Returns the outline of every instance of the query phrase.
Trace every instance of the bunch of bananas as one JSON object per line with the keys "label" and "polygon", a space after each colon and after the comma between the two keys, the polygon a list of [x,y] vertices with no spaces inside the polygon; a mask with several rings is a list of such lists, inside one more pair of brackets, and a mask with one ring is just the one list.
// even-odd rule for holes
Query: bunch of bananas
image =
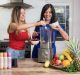
{"label": "bunch of bananas", "polygon": [[74,57],[74,56],[68,48],[64,49],[64,50],[62,54],[71,62],[73,61]]}

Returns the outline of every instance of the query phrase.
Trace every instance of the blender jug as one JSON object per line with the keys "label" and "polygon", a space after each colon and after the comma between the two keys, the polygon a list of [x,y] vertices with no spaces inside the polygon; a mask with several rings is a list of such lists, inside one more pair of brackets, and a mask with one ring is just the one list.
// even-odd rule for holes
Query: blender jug
{"label": "blender jug", "polygon": [[52,39],[51,34],[51,30],[47,29],[47,27],[41,27],[40,30],[40,48],[51,48],[51,41]]}
{"label": "blender jug", "polygon": [[38,62],[45,62],[47,60],[51,60],[53,58],[53,54],[52,43],[52,30],[47,28],[47,27],[44,26],[40,28],[40,47],[38,53]]}

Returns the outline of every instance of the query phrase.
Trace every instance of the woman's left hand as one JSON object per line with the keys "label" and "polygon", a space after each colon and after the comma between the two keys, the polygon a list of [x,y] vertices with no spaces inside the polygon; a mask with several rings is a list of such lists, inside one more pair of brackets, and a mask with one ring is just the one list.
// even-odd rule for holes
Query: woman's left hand
{"label": "woman's left hand", "polygon": [[57,25],[51,24],[49,25],[53,28],[51,29],[54,29],[60,32],[60,33],[65,40],[68,40],[69,38],[68,34],[62,29],[60,25],[56,24]]}
{"label": "woman's left hand", "polygon": [[56,25],[50,24],[50,26],[54,29],[59,31],[61,29],[60,25]]}

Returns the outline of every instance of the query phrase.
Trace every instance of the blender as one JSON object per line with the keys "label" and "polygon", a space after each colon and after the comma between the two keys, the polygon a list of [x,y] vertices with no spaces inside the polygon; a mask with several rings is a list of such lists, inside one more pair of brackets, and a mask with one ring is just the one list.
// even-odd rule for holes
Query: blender
{"label": "blender", "polygon": [[[47,60],[51,60],[53,58],[53,54],[52,43],[53,42],[52,39],[52,31],[49,27],[45,26],[41,26],[43,27],[40,27],[40,47],[38,51],[38,62],[45,62]],[[48,26],[49,26],[49,25],[48,24]]]}

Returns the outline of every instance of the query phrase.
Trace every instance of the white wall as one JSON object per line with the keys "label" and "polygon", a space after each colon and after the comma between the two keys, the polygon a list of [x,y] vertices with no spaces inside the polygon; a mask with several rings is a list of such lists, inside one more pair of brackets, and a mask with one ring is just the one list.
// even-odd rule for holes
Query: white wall
{"label": "white wall", "polygon": [[73,30],[73,36],[79,39],[80,41],[80,0],[74,0],[73,4],[74,3],[73,18],[74,18],[73,21],[73,28],[74,32]]}
{"label": "white wall", "polygon": [[8,26],[10,21],[10,17],[11,11],[7,9],[4,9],[0,8],[0,40],[2,40],[6,38],[8,38],[7,29]]}

